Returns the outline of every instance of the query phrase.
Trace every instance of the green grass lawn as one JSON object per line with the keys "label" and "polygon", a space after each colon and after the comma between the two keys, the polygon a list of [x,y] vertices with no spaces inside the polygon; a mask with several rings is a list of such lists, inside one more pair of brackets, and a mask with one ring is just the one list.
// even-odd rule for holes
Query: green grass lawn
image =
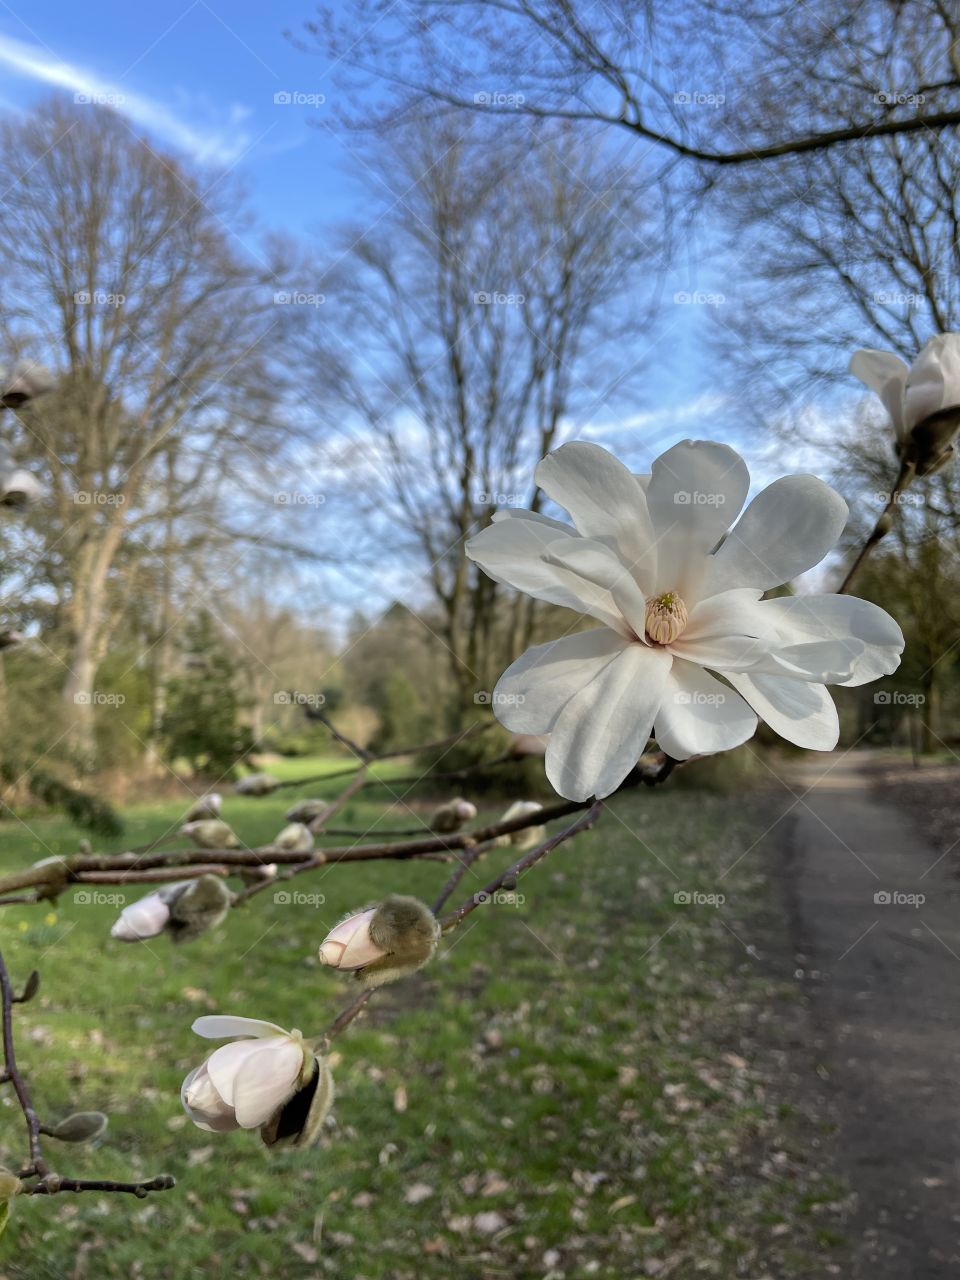
{"label": "green grass lawn", "polygon": [[[760,1007],[778,994],[736,940],[748,935],[760,891],[754,852],[720,885],[719,875],[763,830],[762,805],[670,787],[620,798],[595,829],[556,851],[521,882],[522,906],[490,905],[473,914],[425,972],[377,993],[366,1014],[335,1043],[337,1100],[318,1149],[271,1155],[252,1133],[209,1135],[186,1122],[177,1099],[181,1078],[213,1047],[189,1031],[194,1017],[212,1010],[260,1017],[316,1035],[354,993],[353,983],[316,964],[316,946],[340,914],[392,890],[433,898],[450,869],[438,863],[343,864],[297,878],[295,887],[325,900],[316,906],[276,904],[269,890],[200,941],[175,949],[163,938],[138,947],[108,938],[116,909],[63,896],[57,906],[2,908],[3,949],[16,983],[38,966],[44,979],[38,999],[15,1010],[20,1061],[46,1119],[80,1108],[108,1111],[111,1128],[96,1150],[47,1144],[48,1158],[64,1174],[123,1179],[172,1172],[179,1186],[144,1200],[92,1195],[18,1199],[0,1250],[0,1276],[21,1280],[228,1275],[353,1280],[486,1280],[491,1277],[627,1280],[658,1276],[812,1276],[829,1245],[817,1208],[832,1194],[827,1179],[791,1173],[804,1154],[770,1165],[769,1154],[800,1142],[800,1132],[770,1085],[768,1062],[739,1056]],[[0,823],[3,870],[76,847],[78,833],[56,818]],[[250,845],[275,835],[286,807],[314,787],[259,800],[227,797],[224,815]],[[124,841],[96,842],[98,849],[142,843],[174,826],[183,806],[155,803],[130,812]],[[20,1114],[3,1089],[0,1161],[17,1168],[23,1152]],[[367,789],[337,821],[365,829],[390,795]],[[727,894],[724,907],[677,905],[676,890]],[[386,826],[411,826],[411,810],[401,805],[382,819]],[[479,864],[486,878],[507,850]],[[317,761],[300,762],[301,775],[318,772]]]}

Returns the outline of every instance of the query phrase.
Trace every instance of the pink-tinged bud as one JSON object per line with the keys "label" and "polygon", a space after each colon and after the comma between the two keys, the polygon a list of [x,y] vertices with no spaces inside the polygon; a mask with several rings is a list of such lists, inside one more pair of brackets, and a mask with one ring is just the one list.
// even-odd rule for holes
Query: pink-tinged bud
{"label": "pink-tinged bud", "polygon": [[154,892],[124,908],[111,930],[111,936],[116,939],[128,942],[137,942],[157,936],[165,930],[170,918],[170,908],[158,892]]}
{"label": "pink-tinged bud", "polygon": [[320,947],[318,954],[322,963],[344,970],[356,970],[370,964],[386,955],[386,951],[374,943],[370,935],[370,926],[378,908],[370,908],[346,918],[331,930]]}

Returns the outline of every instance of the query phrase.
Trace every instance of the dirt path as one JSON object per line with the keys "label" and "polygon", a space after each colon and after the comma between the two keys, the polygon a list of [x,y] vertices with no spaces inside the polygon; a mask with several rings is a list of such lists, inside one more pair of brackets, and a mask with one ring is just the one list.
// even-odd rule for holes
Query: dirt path
{"label": "dirt path", "polygon": [[926,843],[907,811],[875,796],[867,771],[868,757],[856,754],[806,762],[783,772],[790,811],[771,834],[782,858],[782,881],[791,928],[790,946],[804,990],[822,1085],[840,1126],[835,1146],[843,1171],[857,1196],[857,1208],[847,1225],[856,1261],[850,1280],[929,1280],[960,1275],[960,893],[953,856],[942,857]]}

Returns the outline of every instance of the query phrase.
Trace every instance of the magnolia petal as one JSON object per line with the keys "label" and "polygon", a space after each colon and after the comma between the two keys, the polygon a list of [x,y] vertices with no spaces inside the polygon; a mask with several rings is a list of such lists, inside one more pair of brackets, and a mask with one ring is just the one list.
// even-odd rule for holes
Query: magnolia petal
{"label": "magnolia petal", "polygon": [[790,475],[777,480],[757,495],[711,559],[702,594],[706,597],[735,588],[749,587],[767,589],[787,582],[819,563],[836,542],[846,522],[848,510],[845,500],[829,486],[812,475]]}
{"label": "magnolia petal", "polygon": [[265,1123],[296,1091],[304,1064],[304,1048],[301,1041],[288,1038],[281,1041],[269,1042],[242,1062],[234,1080],[233,1101],[237,1122],[243,1128],[255,1128]]}
{"label": "magnolia petal", "polygon": [[804,647],[830,639],[847,650],[850,674],[835,682],[848,686],[857,686],[890,674],[897,669],[904,646],[903,634],[898,624],[886,611],[869,601],[847,595],[821,594],[788,597],[762,602],[760,608],[769,613],[779,628],[784,645],[794,645],[791,661],[802,661]]}
{"label": "magnolia petal", "polygon": [[578,531],[585,537],[601,541],[616,551],[644,590],[652,587],[656,563],[655,537],[643,491],[630,471],[604,448],[590,442],[576,441],[564,445],[540,461],[535,472],[536,482],[550,498],[569,513]]}
{"label": "magnolia petal", "polygon": [[214,1087],[225,1103],[232,1107],[235,1105],[235,1084],[239,1071],[246,1061],[254,1055],[266,1052],[269,1060],[270,1049],[288,1040],[287,1035],[270,1039],[262,1039],[235,1041],[220,1047],[211,1054],[206,1063],[208,1074]]}
{"label": "magnolia petal", "polygon": [[765,675],[740,675],[728,673],[726,678],[740,693],[762,720],[783,738],[799,747],[816,750],[829,751],[834,749],[839,739],[839,718],[835,704],[825,685]]}
{"label": "magnolia petal", "polygon": [[740,745],[751,737],[756,730],[757,718],[740,695],[696,665],[683,661],[674,661],[655,723],[655,738],[660,749],[675,759],[685,759],[698,754],[708,754],[728,750]]}
{"label": "magnolia petal", "polygon": [[646,497],[657,540],[656,591],[677,591],[690,608],[701,596],[701,580],[706,567],[705,559],[739,514],[749,488],[749,473],[743,460],[732,448],[715,442],[686,440],[671,448],[654,462]]}
{"label": "magnolia petal", "polygon": [[[557,545],[559,531],[568,528],[558,522],[515,518],[498,521],[488,526],[466,543],[466,554],[492,579],[539,599],[582,613],[589,612],[609,625],[619,625],[619,613],[609,593],[600,593],[593,589],[586,599],[578,593],[576,576],[548,564],[541,558],[548,547]],[[572,542],[578,539],[576,533],[570,528],[566,536]]]}
{"label": "magnolia petal", "polygon": [[636,643],[628,645],[569,700],[553,726],[546,752],[546,773],[557,793],[571,800],[586,800],[592,796],[603,797],[612,793],[636,764],[648,740],[672,660],[667,651]]}
{"label": "magnolia petal", "polygon": [[196,1126],[210,1132],[224,1132],[239,1128],[233,1109],[225,1103],[210,1079],[205,1062],[188,1074],[181,1088],[181,1103],[187,1115]]}
{"label": "magnolia petal", "polygon": [[122,941],[134,942],[158,936],[164,929],[170,919],[170,908],[158,893],[152,893],[124,908],[111,930],[111,936]]}
{"label": "magnolia petal", "polygon": [[563,707],[627,647],[628,642],[615,632],[605,627],[574,634],[530,648],[506,670],[496,685],[493,698],[494,711],[501,724],[514,733],[542,734],[550,732]]}
{"label": "magnolia petal", "polygon": [[897,438],[902,441],[906,435],[903,413],[904,391],[909,371],[908,366],[895,354],[872,349],[860,349],[852,355],[849,364],[849,372],[878,395],[891,418]]}
{"label": "magnolia petal", "polygon": [[284,1029],[268,1022],[239,1016],[221,1015],[206,1015],[195,1019],[191,1028],[195,1033],[205,1038],[252,1037],[262,1038],[266,1037],[283,1036],[287,1034]]}
{"label": "magnolia petal", "polygon": [[524,508],[502,508],[493,513],[491,520],[495,523],[511,520],[520,520],[539,525],[545,529],[551,529],[562,535],[566,534],[577,537],[577,532],[570,524]]}
{"label": "magnolia petal", "polygon": [[960,341],[956,334],[942,334],[930,339],[921,350],[908,374],[903,394],[905,429],[907,433],[929,416],[942,410],[960,405]]}
{"label": "magnolia petal", "polygon": [[644,635],[646,602],[643,592],[631,573],[614,551],[599,541],[586,538],[559,540],[544,552],[543,558],[549,565],[571,572],[577,579],[576,593],[586,600],[595,591],[602,605],[610,598],[638,638]]}

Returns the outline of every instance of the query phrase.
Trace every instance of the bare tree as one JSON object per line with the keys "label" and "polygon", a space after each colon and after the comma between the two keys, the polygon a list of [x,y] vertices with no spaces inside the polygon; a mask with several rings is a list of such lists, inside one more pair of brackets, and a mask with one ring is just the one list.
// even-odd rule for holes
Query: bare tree
{"label": "bare tree", "polygon": [[[345,456],[352,491],[366,497],[369,512],[383,522],[388,554],[409,547],[430,584],[461,708],[471,695],[490,687],[496,665],[494,606],[497,586],[465,561],[462,544],[500,505],[538,504],[521,477],[558,442],[564,422],[596,412],[618,383],[633,372],[624,341],[638,323],[636,306],[623,306],[639,263],[647,263],[652,293],[663,246],[646,238],[647,229],[637,218],[635,181],[619,166],[601,158],[566,129],[500,131],[494,149],[478,128],[446,124],[407,131],[370,165],[371,183],[386,194],[370,231],[348,235],[346,254],[328,276],[331,301],[319,314],[319,352],[314,361],[325,402],[348,427],[353,447]],[[519,604],[511,625],[523,640],[530,616]]]}
{"label": "bare tree", "polygon": [[[902,40],[925,16],[917,11],[939,9],[947,23],[953,7],[938,0],[862,0],[854,4],[817,0],[799,6],[764,0],[730,5],[721,0],[679,6],[659,0],[623,0],[619,3],[584,6],[565,0],[414,0],[399,7],[388,0],[355,0],[346,8],[325,4],[306,30],[342,68],[359,73],[366,90],[372,75],[388,90],[381,113],[392,118],[441,104],[455,110],[567,120],[622,129],[665,157],[709,169],[753,165],[787,155],[821,153],[862,139],[927,134],[960,124],[960,78],[955,67],[938,79],[878,97],[877,85],[864,94],[860,76],[834,84],[837,91],[828,102],[819,101],[803,88],[803,79],[815,76],[818,57],[833,44],[844,45],[867,64],[882,50],[892,61]],[[774,68],[792,71],[794,96],[782,99],[783,77],[769,74]]]}
{"label": "bare tree", "polygon": [[0,154],[8,185],[0,211],[0,259],[3,281],[3,324],[11,349],[42,355],[57,371],[56,385],[45,402],[20,414],[20,453],[30,452],[45,472],[51,497],[36,520],[35,570],[56,593],[56,621],[66,638],[64,698],[78,724],[77,745],[88,755],[92,746],[92,688],[112,630],[128,606],[137,568],[145,559],[169,557],[186,544],[197,550],[198,531],[232,478],[256,468],[277,441],[277,380],[269,358],[279,312],[272,306],[276,263],[255,260],[232,239],[225,220],[238,198],[213,175],[202,175],[152,148],[111,111],[53,101],[25,120],[7,121],[0,132]]}

